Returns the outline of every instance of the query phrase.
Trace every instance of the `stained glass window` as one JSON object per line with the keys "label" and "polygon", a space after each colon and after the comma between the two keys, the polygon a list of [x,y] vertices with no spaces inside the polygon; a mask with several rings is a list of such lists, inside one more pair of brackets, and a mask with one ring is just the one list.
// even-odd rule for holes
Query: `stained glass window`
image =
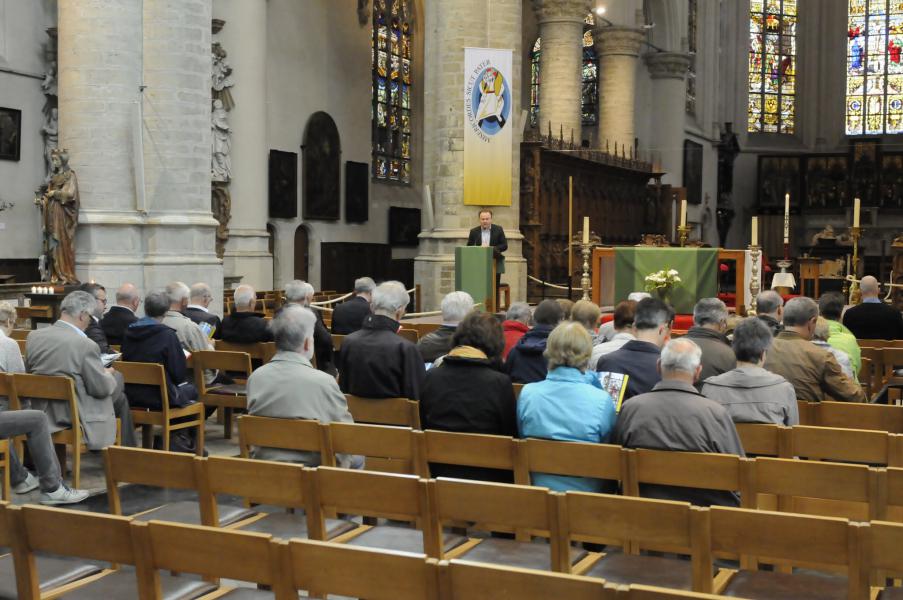
{"label": "stained glass window", "polygon": [[748,125],[748,132],[782,133],[791,134],[795,132],[795,100],[797,0],[750,0],[750,27]]}
{"label": "stained glass window", "polygon": [[537,38],[532,50],[531,57],[530,114],[530,123],[532,127],[536,127],[538,123],[539,109],[540,64],[541,48],[541,38]]}
{"label": "stained glass window", "polygon": [[876,134],[893,134],[903,132],[903,64],[900,59],[903,48],[903,0],[850,0],[848,6],[848,46],[846,102],[846,131],[847,135]]}
{"label": "stained glass window", "polygon": [[412,64],[411,13],[410,0],[373,0],[373,33],[371,42],[372,84],[371,92],[372,98],[371,116],[372,128],[372,161],[373,177],[378,180],[410,183],[411,171],[411,106]]}
{"label": "stained glass window", "polygon": [[688,40],[688,50],[691,57],[691,61],[687,76],[686,87],[686,112],[692,115],[696,115],[696,87],[697,83],[696,78],[696,56],[698,44],[697,35],[698,0],[689,0],[688,11],[688,28],[687,32]]}

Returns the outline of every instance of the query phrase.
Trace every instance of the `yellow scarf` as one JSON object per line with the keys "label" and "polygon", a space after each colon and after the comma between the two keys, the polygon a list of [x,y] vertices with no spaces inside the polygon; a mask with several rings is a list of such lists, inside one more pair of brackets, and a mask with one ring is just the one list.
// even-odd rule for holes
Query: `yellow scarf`
{"label": "yellow scarf", "polygon": [[488,356],[482,351],[474,347],[465,345],[466,346],[458,346],[452,349],[448,354],[448,356],[465,358],[476,359],[488,359]]}

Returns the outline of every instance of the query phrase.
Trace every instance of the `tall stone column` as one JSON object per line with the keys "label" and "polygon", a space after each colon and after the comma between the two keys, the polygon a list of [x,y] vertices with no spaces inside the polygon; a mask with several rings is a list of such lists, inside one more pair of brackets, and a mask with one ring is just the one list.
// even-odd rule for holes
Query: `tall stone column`
{"label": "tall stone column", "polygon": [[611,150],[624,147],[632,149],[635,139],[635,104],[637,60],[641,44],[645,38],[645,32],[641,29],[616,26],[603,26],[597,24],[594,32],[595,47],[599,60],[599,114],[597,139],[601,148],[608,144]]}
{"label": "tall stone column", "polygon": [[[418,256],[415,260],[415,280],[420,286],[425,310],[438,309],[443,296],[454,290],[454,248],[466,243],[469,228],[478,225],[478,206],[463,206],[463,141],[465,120],[463,90],[465,46],[513,49],[512,115],[517,115],[509,125],[519,122],[521,107],[519,80],[521,76],[521,0],[443,0],[425,2],[424,149],[423,181],[430,188],[433,214],[432,228],[421,232]],[[505,229],[509,246],[506,256],[506,271],[501,280],[511,286],[512,300],[523,299],[526,288],[526,264],[521,252],[522,236],[519,231],[519,157],[522,132],[515,127],[512,146],[512,197],[510,206],[493,207],[494,221]]]}
{"label": "tall stone column", "polygon": [[681,185],[683,180],[683,144],[686,118],[685,114],[686,78],[691,59],[688,54],[672,52],[647,53],[644,58],[653,82],[652,103],[653,132],[649,142],[650,150],[661,157],[661,165],[666,174],[662,181],[676,185]]}
{"label": "tall stone column", "polygon": [[586,0],[533,0],[533,6],[538,20],[541,45],[539,100],[539,128],[544,134],[550,128],[556,137],[562,132],[566,141],[572,138],[579,144],[581,137],[582,120],[581,109],[582,81],[581,77],[584,21],[590,10],[590,2]]}
{"label": "tall stone column", "polygon": [[214,16],[225,21],[225,26],[216,38],[228,54],[228,60],[233,69],[234,86],[230,88],[235,105],[229,113],[229,123],[232,129],[232,179],[230,187],[232,201],[228,240],[223,263],[225,275],[242,275],[242,283],[248,283],[259,289],[273,289],[273,258],[268,249],[267,214],[268,175],[266,58],[267,52],[267,0],[216,0]]}

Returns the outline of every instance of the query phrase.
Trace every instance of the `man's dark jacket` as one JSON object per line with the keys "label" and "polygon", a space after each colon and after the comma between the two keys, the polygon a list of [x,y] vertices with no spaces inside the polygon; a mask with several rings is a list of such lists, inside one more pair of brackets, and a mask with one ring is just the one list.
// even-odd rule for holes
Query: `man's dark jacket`
{"label": "man's dark jacket", "polygon": [[184,311],[185,315],[194,322],[199,324],[206,323],[214,327],[214,333],[213,337],[216,339],[221,339],[222,327],[221,320],[218,315],[193,307],[187,307]]}
{"label": "man's dark jacket", "polygon": [[[130,362],[141,362],[162,364],[165,370],[170,407],[179,407],[188,405],[198,397],[197,390],[191,383],[187,383],[187,367],[185,354],[175,330],[153,319],[144,317],[128,327],[122,346],[122,360]],[[155,386],[126,384],[125,389],[130,406],[160,410],[162,406],[159,388]]]}
{"label": "man's dark jacket", "polygon": [[637,395],[649,392],[661,379],[657,369],[657,363],[660,357],[661,350],[652,343],[639,340],[631,340],[620,349],[599,358],[596,369],[600,372],[609,372],[626,374],[629,376],[627,389],[624,395],[624,400]]}
{"label": "man's dark jacket", "polygon": [[546,349],[548,338],[554,327],[549,325],[538,324],[525,334],[510,351],[505,363],[506,369],[513,383],[531,383],[544,380],[547,374],[547,362],[543,354]]}
{"label": "man's dark jacket", "polygon": [[[505,252],[508,247],[506,237],[502,227],[495,224],[490,224],[490,234],[489,245],[493,247],[493,253],[495,258],[499,258],[501,254]],[[482,246],[482,240],[481,227],[478,226],[470,230],[468,239],[467,246]]]}
{"label": "man's dark jacket", "polygon": [[903,339],[903,318],[898,310],[880,301],[879,303],[865,303],[852,307],[845,312],[843,318],[843,323],[853,334],[858,339],[881,339],[892,340]]}
{"label": "man's dark jacket", "polygon": [[696,386],[700,390],[704,381],[709,377],[716,376],[736,368],[736,357],[728,340],[723,334],[700,326],[692,326],[686,334],[685,339],[690,339],[699,346],[702,352],[701,359],[702,370]]}
{"label": "man's dark jacket", "polygon": [[364,298],[359,296],[355,296],[336,306],[333,313],[331,329],[333,334],[346,335],[353,333],[361,328],[365,318],[371,313],[369,302]]}
{"label": "man's dark jacket", "polygon": [[108,340],[99,320],[93,317],[92,317],[89,324],[85,330],[86,336],[95,342],[100,349],[101,354],[111,354],[116,351],[110,347]]}
{"label": "man's dark jacket", "polygon": [[262,314],[253,312],[234,312],[222,319],[222,332],[221,339],[227,342],[238,343],[252,343],[273,341],[273,337]]}
{"label": "man's dark jacket", "polygon": [[783,325],[773,317],[766,314],[762,314],[757,316],[757,318],[764,322],[768,326],[772,333],[773,337],[776,337],[783,329]]}
{"label": "man's dark jacket", "polygon": [[139,319],[129,308],[120,306],[112,306],[105,314],[101,320],[100,325],[106,337],[106,341],[110,344],[117,345],[122,345],[127,327]]}
{"label": "man's dark jacket", "polygon": [[434,362],[440,357],[448,353],[452,348],[452,339],[458,326],[443,325],[434,331],[429,333],[419,340],[417,347],[423,358],[424,362],[430,363]]}
{"label": "man's dark jacket", "polygon": [[425,374],[424,362],[415,344],[398,335],[399,322],[382,315],[369,315],[360,330],[347,336],[342,344],[339,363],[342,368],[339,380],[341,390],[346,393],[369,398],[383,398],[402,397],[419,400]]}
{"label": "man's dark jacket", "polygon": [[[314,348],[314,353],[317,369],[328,373],[334,376],[337,372],[334,357],[334,348],[332,336],[323,321],[322,312],[305,306],[316,316],[313,338]],[[298,306],[304,306],[299,303]],[[275,314],[278,315],[279,311]]]}

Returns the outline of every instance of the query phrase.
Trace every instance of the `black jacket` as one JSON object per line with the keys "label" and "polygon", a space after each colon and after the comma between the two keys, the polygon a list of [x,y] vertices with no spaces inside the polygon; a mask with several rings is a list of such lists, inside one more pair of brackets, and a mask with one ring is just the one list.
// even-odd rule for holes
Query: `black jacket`
{"label": "black jacket", "polygon": [[100,321],[100,325],[106,337],[106,341],[110,344],[121,345],[123,341],[127,327],[139,319],[129,308],[114,305],[108,310]]}
{"label": "black jacket", "polygon": [[509,353],[505,363],[506,369],[513,383],[531,383],[544,380],[547,374],[547,362],[543,354],[546,348],[548,338],[554,327],[547,325],[536,325],[529,331],[525,333]]}
{"label": "black jacket", "polygon": [[[323,321],[322,312],[318,310],[308,308],[313,312],[316,318],[313,337],[316,366],[318,370],[326,372],[334,376],[337,372],[334,357],[333,341],[332,336]],[[275,313],[278,315],[279,311]]]}
{"label": "black jacket", "polygon": [[[493,362],[483,359],[446,356],[440,365],[427,371],[420,400],[421,424],[423,428],[465,433],[487,434],[513,437],[517,434],[516,417],[516,403],[510,378],[499,370]],[[453,465],[431,464],[431,472],[434,477],[451,477],[506,482],[513,482],[512,472]]]}
{"label": "black jacket", "polygon": [[[175,407],[185,406],[196,400],[198,395],[194,386],[187,382],[187,368],[185,355],[175,330],[153,319],[143,318],[128,327],[122,346],[122,360],[130,362],[158,363],[163,365],[166,375],[168,393],[170,406]],[[161,399],[159,389],[155,386],[126,384],[125,389],[130,406],[161,410]]]}
{"label": "black jacket", "polygon": [[365,318],[371,314],[369,301],[359,296],[355,296],[336,306],[333,312],[331,329],[333,334],[344,335],[353,333],[361,328]]}
{"label": "black jacket", "polygon": [[629,376],[627,389],[624,395],[624,401],[633,396],[649,392],[662,379],[657,369],[657,363],[660,357],[661,350],[652,343],[639,340],[631,340],[620,349],[599,358],[596,369],[600,372],[610,372],[627,374]]}
{"label": "black jacket", "polygon": [[92,317],[90,322],[85,331],[86,336],[95,342],[100,349],[101,354],[111,354],[115,352],[110,346],[99,320]]}
{"label": "black jacket", "polygon": [[[489,245],[493,247],[493,251],[494,257],[499,258],[508,248],[506,237],[503,228],[493,223],[490,227],[490,236]],[[478,226],[470,230],[468,239],[467,246],[481,246],[482,242],[481,227]]]}
{"label": "black jacket", "polygon": [[452,348],[452,338],[458,327],[443,325],[434,331],[429,333],[419,340],[417,347],[423,358],[424,362],[433,363],[440,357],[448,353]]}
{"label": "black jacket", "polygon": [[234,312],[222,319],[222,332],[221,339],[227,342],[238,343],[253,343],[274,341],[263,314],[251,312]]}
{"label": "black jacket", "polygon": [[769,315],[763,314],[761,315],[757,315],[757,318],[764,322],[770,329],[774,338],[783,330],[783,325],[778,321],[774,318]]}
{"label": "black jacket", "polygon": [[416,345],[397,334],[399,323],[391,318],[380,315],[370,315],[365,319],[362,329],[346,337],[341,347],[339,364],[342,368],[339,380],[340,387],[343,392],[363,397],[378,398],[405,397],[410,399],[419,400],[425,372],[424,362]]}
{"label": "black jacket", "polygon": [[702,352],[701,359],[702,370],[698,381],[696,385],[697,389],[701,389],[704,381],[709,377],[716,376],[736,368],[736,357],[730,343],[724,335],[716,331],[698,326],[692,326],[684,337],[691,340],[699,346]]}
{"label": "black jacket", "polygon": [[843,318],[843,323],[854,335],[858,339],[881,339],[892,340],[903,339],[903,319],[900,312],[891,306],[881,303],[865,303],[852,307],[845,312]]}
{"label": "black jacket", "polygon": [[216,339],[221,339],[222,327],[221,320],[218,315],[193,307],[189,307],[185,309],[184,314],[195,323],[207,323],[215,328],[213,337]]}

